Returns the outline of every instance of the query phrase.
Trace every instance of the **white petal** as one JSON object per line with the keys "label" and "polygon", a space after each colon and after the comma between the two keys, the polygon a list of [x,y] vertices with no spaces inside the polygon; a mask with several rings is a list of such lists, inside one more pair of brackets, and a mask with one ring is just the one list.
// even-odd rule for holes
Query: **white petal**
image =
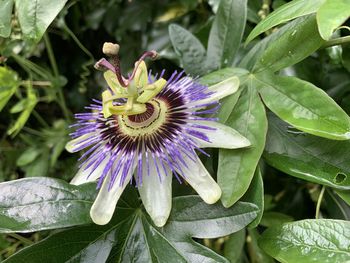
{"label": "white petal", "polygon": [[94,223],[100,225],[104,225],[108,223],[111,219],[115,210],[118,201],[122,193],[129,182],[131,178],[134,171],[135,166],[133,165],[132,169],[130,169],[122,186],[120,186],[120,180],[121,174],[123,169],[121,169],[113,186],[111,190],[108,191],[109,184],[110,180],[110,173],[104,181],[100,190],[92,206],[90,211],[90,215]]}
{"label": "white petal", "polygon": [[186,156],[184,154],[183,157],[188,167],[181,165],[182,172],[178,170],[177,172],[183,176],[184,178],[194,189],[204,201],[209,204],[213,204],[219,200],[221,196],[221,190],[219,186],[210,175],[198,157],[197,156],[195,162]]}
{"label": "white petal", "polygon": [[[157,170],[153,160],[150,160],[149,165],[149,176],[146,165],[143,165],[142,185],[138,189],[143,203],[146,210],[152,219],[156,226],[160,227],[164,226],[169,216],[171,210],[172,200],[172,173],[170,169],[166,168],[167,171],[166,174],[162,166],[158,163],[158,171]],[[157,172],[159,171],[161,177],[160,179]]]}
{"label": "white petal", "polygon": [[208,87],[208,89],[211,91],[215,93],[210,96],[211,97],[196,102],[196,104],[204,104],[220,100],[221,99],[236,92],[238,90],[240,82],[238,77],[234,76],[216,84]]}
{"label": "white petal", "polygon": [[[70,184],[76,185],[80,185],[85,183],[92,182],[96,180],[100,177],[102,173],[104,168],[108,162],[109,157],[108,159],[107,156],[93,171],[94,165],[92,165],[87,169],[85,169],[88,163],[86,163],[83,165],[82,166],[74,177],[71,181]],[[90,173],[90,177],[89,175]]]}
{"label": "white petal", "polygon": [[74,139],[69,141],[66,145],[65,148],[67,151],[72,153],[77,151],[76,150],[84,143],[87,142],[88,139],[93,137],[95,134],[95,132],[91,133],[88,133]]}
{"label": "white petal", "polygon": [[208,138],[210,142],[205,141],[198,138],[195,139],[198,144],[200,148],[210,147],[221,148],[233,149],[246,147],[251,145],[250,141],[232,128],[223,124],[217,122],[211,121],[196,121],[196,124],[207,126],[216,130],[197,129],[204,133]]}

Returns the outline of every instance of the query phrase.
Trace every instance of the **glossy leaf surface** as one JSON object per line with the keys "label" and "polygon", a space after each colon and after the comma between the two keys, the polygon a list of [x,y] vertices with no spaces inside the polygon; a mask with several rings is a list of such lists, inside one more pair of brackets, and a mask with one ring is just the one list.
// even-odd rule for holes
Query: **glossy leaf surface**
{"label": "glossy leaf surface", "polygon": [[337,141],[325,139],[303,133],[297,132],[286,123],[273,116],[269,116],[269,128],[264,155],[264,159],[272,166],[288,174],[308,181],[317,183],[340,189],[350,189],[350,162],[349,157],[350,141]]}
{"label": "glossy leaf surface", "polygon": [[310,14],[315,13],[318,9],[324,2],[326,0],[315,0],[311,1],[307,0],[294,0],[283,5],[271,13],[254,28],[247,37],[246,44],[262,33],[276,26],[286,22],[295,18]]}
{"label": "glossy leaf surface", "polygon": [[258,166],[255,172],[255,173],[248,190],[242,198],[241,201],[245,201],[257,205],[258,208],[259,206],[259,212],[255,220],[249,224],[248,228],[254,228],[258,226],[262,218],[264,211],[264,191],[263,180],[259,166]]}
{"label": "glossy leaf surface", "polygon": [[247,10],[247,0],[243,0],[239,1],[235,0],[222,0],[219,5],[218,10],[209,35],[207,55],[207,64],[210,69],[216,69],[224,67],[232,66],[236,52],[240,46],[246,22]]}
{"label": "glossy leaf surface", "polygon": [[286,34],[292,30],[300,23],[305,20],[303,19],[305,18],[299,18],[292,21],[273,32],[269,35],[260,41],[257,42],[244,56],[238,65],[240,67],[245,68],[249,70],[252,70],[255,65],[264,53],[264,52],[268,47],[271,43],[273,43],[282,36]]}
{"label": "glossy leaf surface", "polygon": [[247,148],[231,150],[223,149],[219,149],[218,182],[223,192],[221,200],[225,207],[229,207],[242,197],[247,190],[253,177],[257,165],[263,150],[265,143],[265,139],[267,128],[267,122],[265,114],[265,109],[256,91],[253,87],[251,81],[247,80],[247,85],[242,92],[242,94],[237,103],[234,110],[226,122],[227,125],[235,129],[244,136],[251,142],[252,146]]}
{"label": "glossy leaf surface", "polygon": [[258,88],[263,100],[267,107],[281,118],[298,129],[306,132],[315,135],[331,139],[342,140],[346,140],[350,138],[350,118],[325,92],[308,82],[299,79],[294,77],[286,77],[276,76],[272,74],[260,74],[255,76],[254,80],[255,84]]}
{"label": "glossy leaf surface", "polygon": [[312,219],[294,222],[272,227],[265,231],[259,240],[259,246],[266,252],[277,260],[284,263],[291,263],[298,262],[302,263],[311,262],[321,262],[325,263],[346,262],[350,260],[350,222],[339,220],[329,220],[325,219],[311,220]]}
{"label": "glossy leaf surface", "polygon": [[254,70],[257,72],[265,70],[269,70],[274,72],[295,64],[299,62],[314,52],[323,45],[324,41],[319,35],[315,15],[311,15],[304,18],[302,18],[292,27],[269,45],[256,65]]}
{"label": "glossy leaf surface", "polygon": [[0,183],[0,232],[4,233],[15,232],[30,232],[48,229],[60,228],[77,225],[85,224],[91,222],[89,211],[95,196],[96,190],[96,184],[91,184],[83,185],[79,187],[71,185],[63,181],[50,178],[28,178],[26,179],[21,179],[8,182]]}
{"label": "glossy leaf surface", "polygon": [[173,209],[168,222],[163,228],[156,228],[140,208],[135,191],[121,198],[114,217],[108,225],[102,226],[92,225],[70,229],[57,233],[42,241],[21,251],[8,259],[4,262],[20,262],[24,257],[28,263],[37,262],[117,262],[191,262],[198,260],[209,262],[228,262],[225,258],[194,241],[192,237],[202,238],[206,237],[211,238],[222,236],[238,231],[251,222],[256,217],[257,209],[253,204],[245,203],[238,203],[228,210],[218,204],[210,206],[204,203],[196,196],[190,196],[175,198],[173,204]]}

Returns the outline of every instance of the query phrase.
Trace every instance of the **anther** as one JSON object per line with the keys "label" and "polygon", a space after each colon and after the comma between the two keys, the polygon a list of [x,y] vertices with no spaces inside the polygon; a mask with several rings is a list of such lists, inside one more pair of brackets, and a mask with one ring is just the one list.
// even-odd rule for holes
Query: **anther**
{"label": "anther", "polygon": [[118,46],[120,45],[109,42],[105,42],[103,45],[102,52],[106,55],[111,57],[113,56],[117,56],[119,52],[120,47]]}

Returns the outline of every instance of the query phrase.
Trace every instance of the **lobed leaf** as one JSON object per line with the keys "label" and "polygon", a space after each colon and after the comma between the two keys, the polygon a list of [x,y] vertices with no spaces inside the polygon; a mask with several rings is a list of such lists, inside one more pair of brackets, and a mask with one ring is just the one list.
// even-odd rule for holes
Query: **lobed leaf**
{"label": "lobed leaf", "polygon": [[115,215],[110,223],[104,226],[93,225],[77,227],[56,233],[44,240],[23,249],[11,257],[5,260],[4,263],[14,262],[18,263],[23,262],[29,263],[40,262],[82,262],[86,263],[99,262],[170,262],[195,262],[194,259],[209,262],[223,262],[228,263],[227,259],[217,254],[211,250],[199,244],[192,239],[193,236],[209,238],[230,234],[243,228],[255,218],[257,211],[257,207],[249,203],[239,203],[227,210],[220,205],[207,205],[196,196],[177,197],[173,201],[173,209],[168,222],[163,228],[156,228],[140,207],[135,190],[124,194],[118,205]]}

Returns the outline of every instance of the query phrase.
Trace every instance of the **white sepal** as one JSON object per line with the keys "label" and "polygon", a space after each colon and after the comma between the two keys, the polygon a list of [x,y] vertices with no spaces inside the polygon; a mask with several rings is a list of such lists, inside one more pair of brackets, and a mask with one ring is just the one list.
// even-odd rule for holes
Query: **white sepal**
{"label": "white sepal", "polygon": [[[149,175],[147,170],[146,165],[143,165],[143,169],[142,184],[138,188],[143,204],[148,214],[149,214],[156,226],[160,227],[164,226],[169,216],[171,210],[172,200],[172,173],[170,169],[166,167],[166,174],[163,168],[158,161],[158,171],[157,170],[153,160],[150,160],[149,165]],[[161,174],[159,178],[158,172]]]}
{"label": "white sepal", "polygon": [[230,127],[220,123],[212,121],[196,121],[196,123],[205,126],[212,128],[207,130],[205,129],[196,129],[205,134],[208,138],[209,142],[203,140],[198,138],[195,139],[201,149],[202,148],[210,147],[217,148],[222,148],[233,149],[247,147],[251,145],[250,141],[234,129]]}
{"label": "white sepal", "polygon": [[183,158],[188,166],[186,168],[182,163],[181,168],[182,172],[177,169],[177,172],[190,184],[203,200],[205,202],[209,204],[215,203],[220,199],[222,191],[219,186],[210,175],[198,157],[196,157],[195,161],[192,160],[187,156],[183,154]]}
{"label": "white sepal", "polygon": [[110,174],[105,178],[100,190],[90,210],[90,215],[94,223],[100,225],[104,225],[108,223],[111,219],[113,215],[118,201],[122,193],[129,182],[133,174],[135,168],[134,164],[129,171],[122,186],[120,185],[120,181],[123,168],[121,168],[119,174],[118,172],[117,178],[113,186],[109,191]]}

